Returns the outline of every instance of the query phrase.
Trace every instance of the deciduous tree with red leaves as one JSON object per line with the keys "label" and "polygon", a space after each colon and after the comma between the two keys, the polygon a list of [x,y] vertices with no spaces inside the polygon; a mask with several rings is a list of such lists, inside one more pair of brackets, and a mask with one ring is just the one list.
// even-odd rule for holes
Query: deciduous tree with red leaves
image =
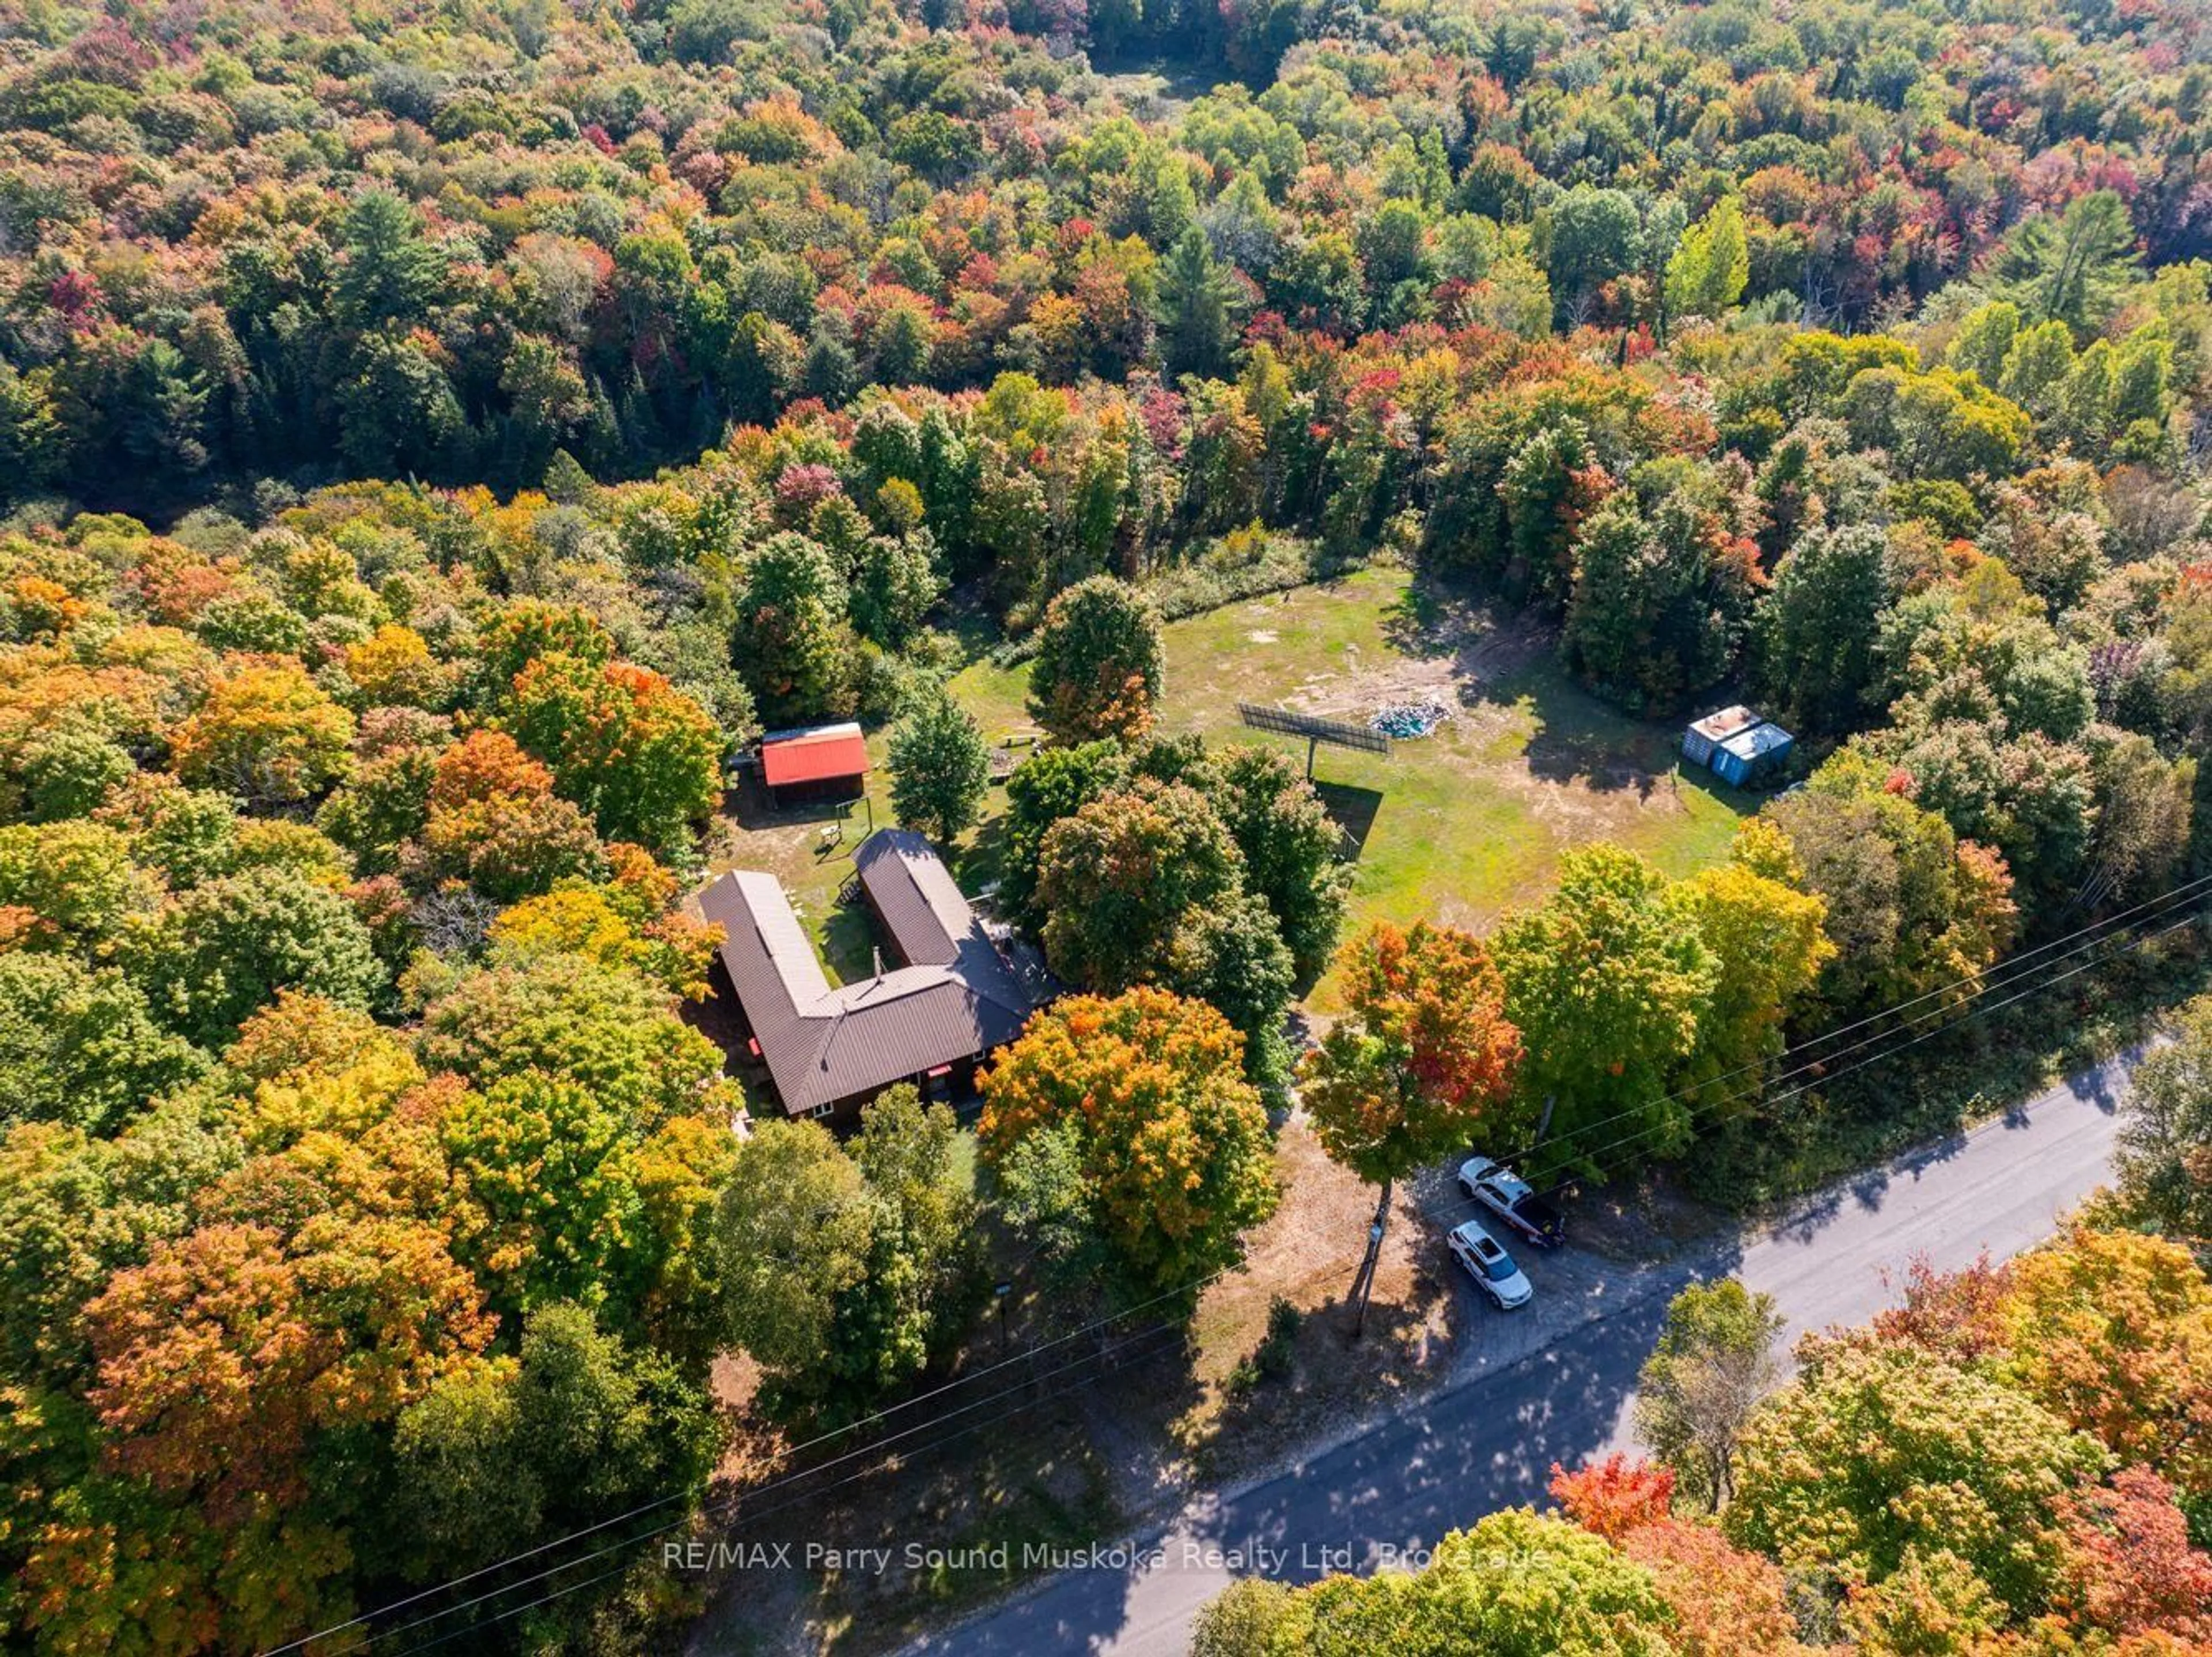
{"label": "deciduous tree with red leaves", "polygon": [[494,1327],[473,1280],[451,1257],[437,1228],[414,1220],[349,1218],[326,1214],[289,1238],[268,1225],[215,1224],[155,1247],[146,1264],[119,1272],[86,1311],[100,1377],[88,1398],[112,1441],[114,1465],[173,1493],[199,1495],[218,1522],[303,1496],[307,1452],[319,1433],[387,1422],[444,1372],[489,1342]]}
{"label": "deciduous tree with red leaves", "polygon": [[1421,921],[1407,932],[1380,922],[1346,945],[1340,958],[1348,1008],[1304,1064],[1303,1099],[1321,1143],[1332,1160],[1381,1188],[1368,1258],[1354,1291],[1364,1314],[1364,1297],[1395,1180],[1466,1144],[1485,1116],[1506,1097],[1522,1051],[1520,1033],[1504,1014],[1504,985],[1483,943],[1470,934]]}
{"label": "deciduous tree with red leaves", "polygon": [[2212,1557],[2191,1544],[2188,1518],[2175,1502],[2172,1487],[2148,1468],[2137,1466],[2116,1474],[2109,1488],[2085,1491],[2065,1506],[2070,1597],[2079,1619],[2092,1628],[2120,1634],[2161,1633],[2212,1644]]}
{"label": "deciduous tree with red leaves", "polygon": [[1972,1265],[1948,1274],[1936,1270],[1924,1254],[1915,1254],[1904,1274],[1904,1302],[1877,1313],[1871,1325],[1876,1335],[1886,1342],[1917,1345],[1952,1362],[1972,1362],[2002,1348],[2007,1339],[2002,1306],[2012,1281],[2008,1265],[1992,1263],[1985,1250]]}
{"label": "deciduous tree with red leaves", "polygon": [[1594,1533],[1616,1542],[1636,1529],[1667,1518],[1670,1511],[1675,1477],[1672,1471],[1617,1451],[1571,1471],[1555,1461],[1551,1469],[1548,1490],[1569,1517]]}

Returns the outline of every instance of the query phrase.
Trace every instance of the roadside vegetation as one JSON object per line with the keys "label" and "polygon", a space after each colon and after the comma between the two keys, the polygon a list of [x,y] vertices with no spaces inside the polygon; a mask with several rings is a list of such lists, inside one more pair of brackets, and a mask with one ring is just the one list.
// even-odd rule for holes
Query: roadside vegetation
{"label": "roadside vegetation", "polygon": [[1419,1573],[1334,1577],[1301,1590],[1256,1580],[1237,1585],[1204,1612],[1191,1648],[1197,1657],[1481,1651],[1607,1657],[1688,1653],[1770,1657],[1840,1649],[1869,1654],[2185,1653],[2212,1638],[2212,1490],[2197,1434],[2212,1408],[2212,1285],[2185,1248],[2130,1233],[2082,1229],[2014,1262],[1911,1277],[1900,1304],[1863,1327],[1806,1337],[1796,1348],[1795,1377],[1778,1387],[1771,1311],[1731,1281],[1691,1289],[1675,1301],[1644,1377],[1638,1422],[1658,1452],[1649,1464],[1615,1454],[1577,1469],[1553,1468],[1553,1512],[1510,1509],[1451,1533]]}

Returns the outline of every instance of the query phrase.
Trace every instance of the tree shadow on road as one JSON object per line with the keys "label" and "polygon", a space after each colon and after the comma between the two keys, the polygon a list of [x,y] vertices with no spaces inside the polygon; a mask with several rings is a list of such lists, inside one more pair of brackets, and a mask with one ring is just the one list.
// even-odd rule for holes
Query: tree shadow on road
{"label": "tree shadow on road", "polygon": [[1408,1409],[1400,1417],[1401,1430],[1362,1435],[1216,1508],[1196,1528],[1211,1547],[1255,1556],[1262,1545],[1283,1564],[1271,1574],[1290,1581],[1310,1581],[1334,1570],[1361,1570],[1434,1544],[1497,1509],[1524,1504],[1544,1506],[1552,1465],[1577,1466],[1613,1443],[1640,1368],[1656,1339],[1668,1298],[1692,1274],[1678,1268],[1680,1282],[1590,1325],[1480,1381]]}

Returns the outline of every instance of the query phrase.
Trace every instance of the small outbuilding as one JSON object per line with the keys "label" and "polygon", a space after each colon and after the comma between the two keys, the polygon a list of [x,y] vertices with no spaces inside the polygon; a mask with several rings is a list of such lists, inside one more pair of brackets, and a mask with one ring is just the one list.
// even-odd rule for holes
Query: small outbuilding
{"label": "small outbuilding", "polygon": [[763,778],[771,799],[779,806],[857,797],[865,791],[868,762],[864,736],[858,723],[848,722],[766,733],[759,741]]}
{"label": "small outbuilding", "polygon": [[1721,742],[1763,722],[1747,708],[1740,704],[1726,708],[1690,723],[1682,740],[1682,755],[1692,762],[1710,766],[1715,749]]}
{"label": "small outbuilding", "polygon": [[1791,734],[1741,704],[1726,708],[1689,724],[1682,740],[1682,753],[1687,760],[1705,765],[1723,780],[1738,788],[1750,787],[1785,764],[1795,740]]}

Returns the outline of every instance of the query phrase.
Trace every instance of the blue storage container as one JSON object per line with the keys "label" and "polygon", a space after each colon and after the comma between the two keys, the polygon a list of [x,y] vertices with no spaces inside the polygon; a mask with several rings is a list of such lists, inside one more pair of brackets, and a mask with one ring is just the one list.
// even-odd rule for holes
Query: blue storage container
{"label": "blue storage container", "polygon": [[1784,764],[1795,740],[1790,733],[1772,722],[1761,722],[1727,738],[1715,746],[1710,765],[1716,774],[1735,787],[1746,788]]}

